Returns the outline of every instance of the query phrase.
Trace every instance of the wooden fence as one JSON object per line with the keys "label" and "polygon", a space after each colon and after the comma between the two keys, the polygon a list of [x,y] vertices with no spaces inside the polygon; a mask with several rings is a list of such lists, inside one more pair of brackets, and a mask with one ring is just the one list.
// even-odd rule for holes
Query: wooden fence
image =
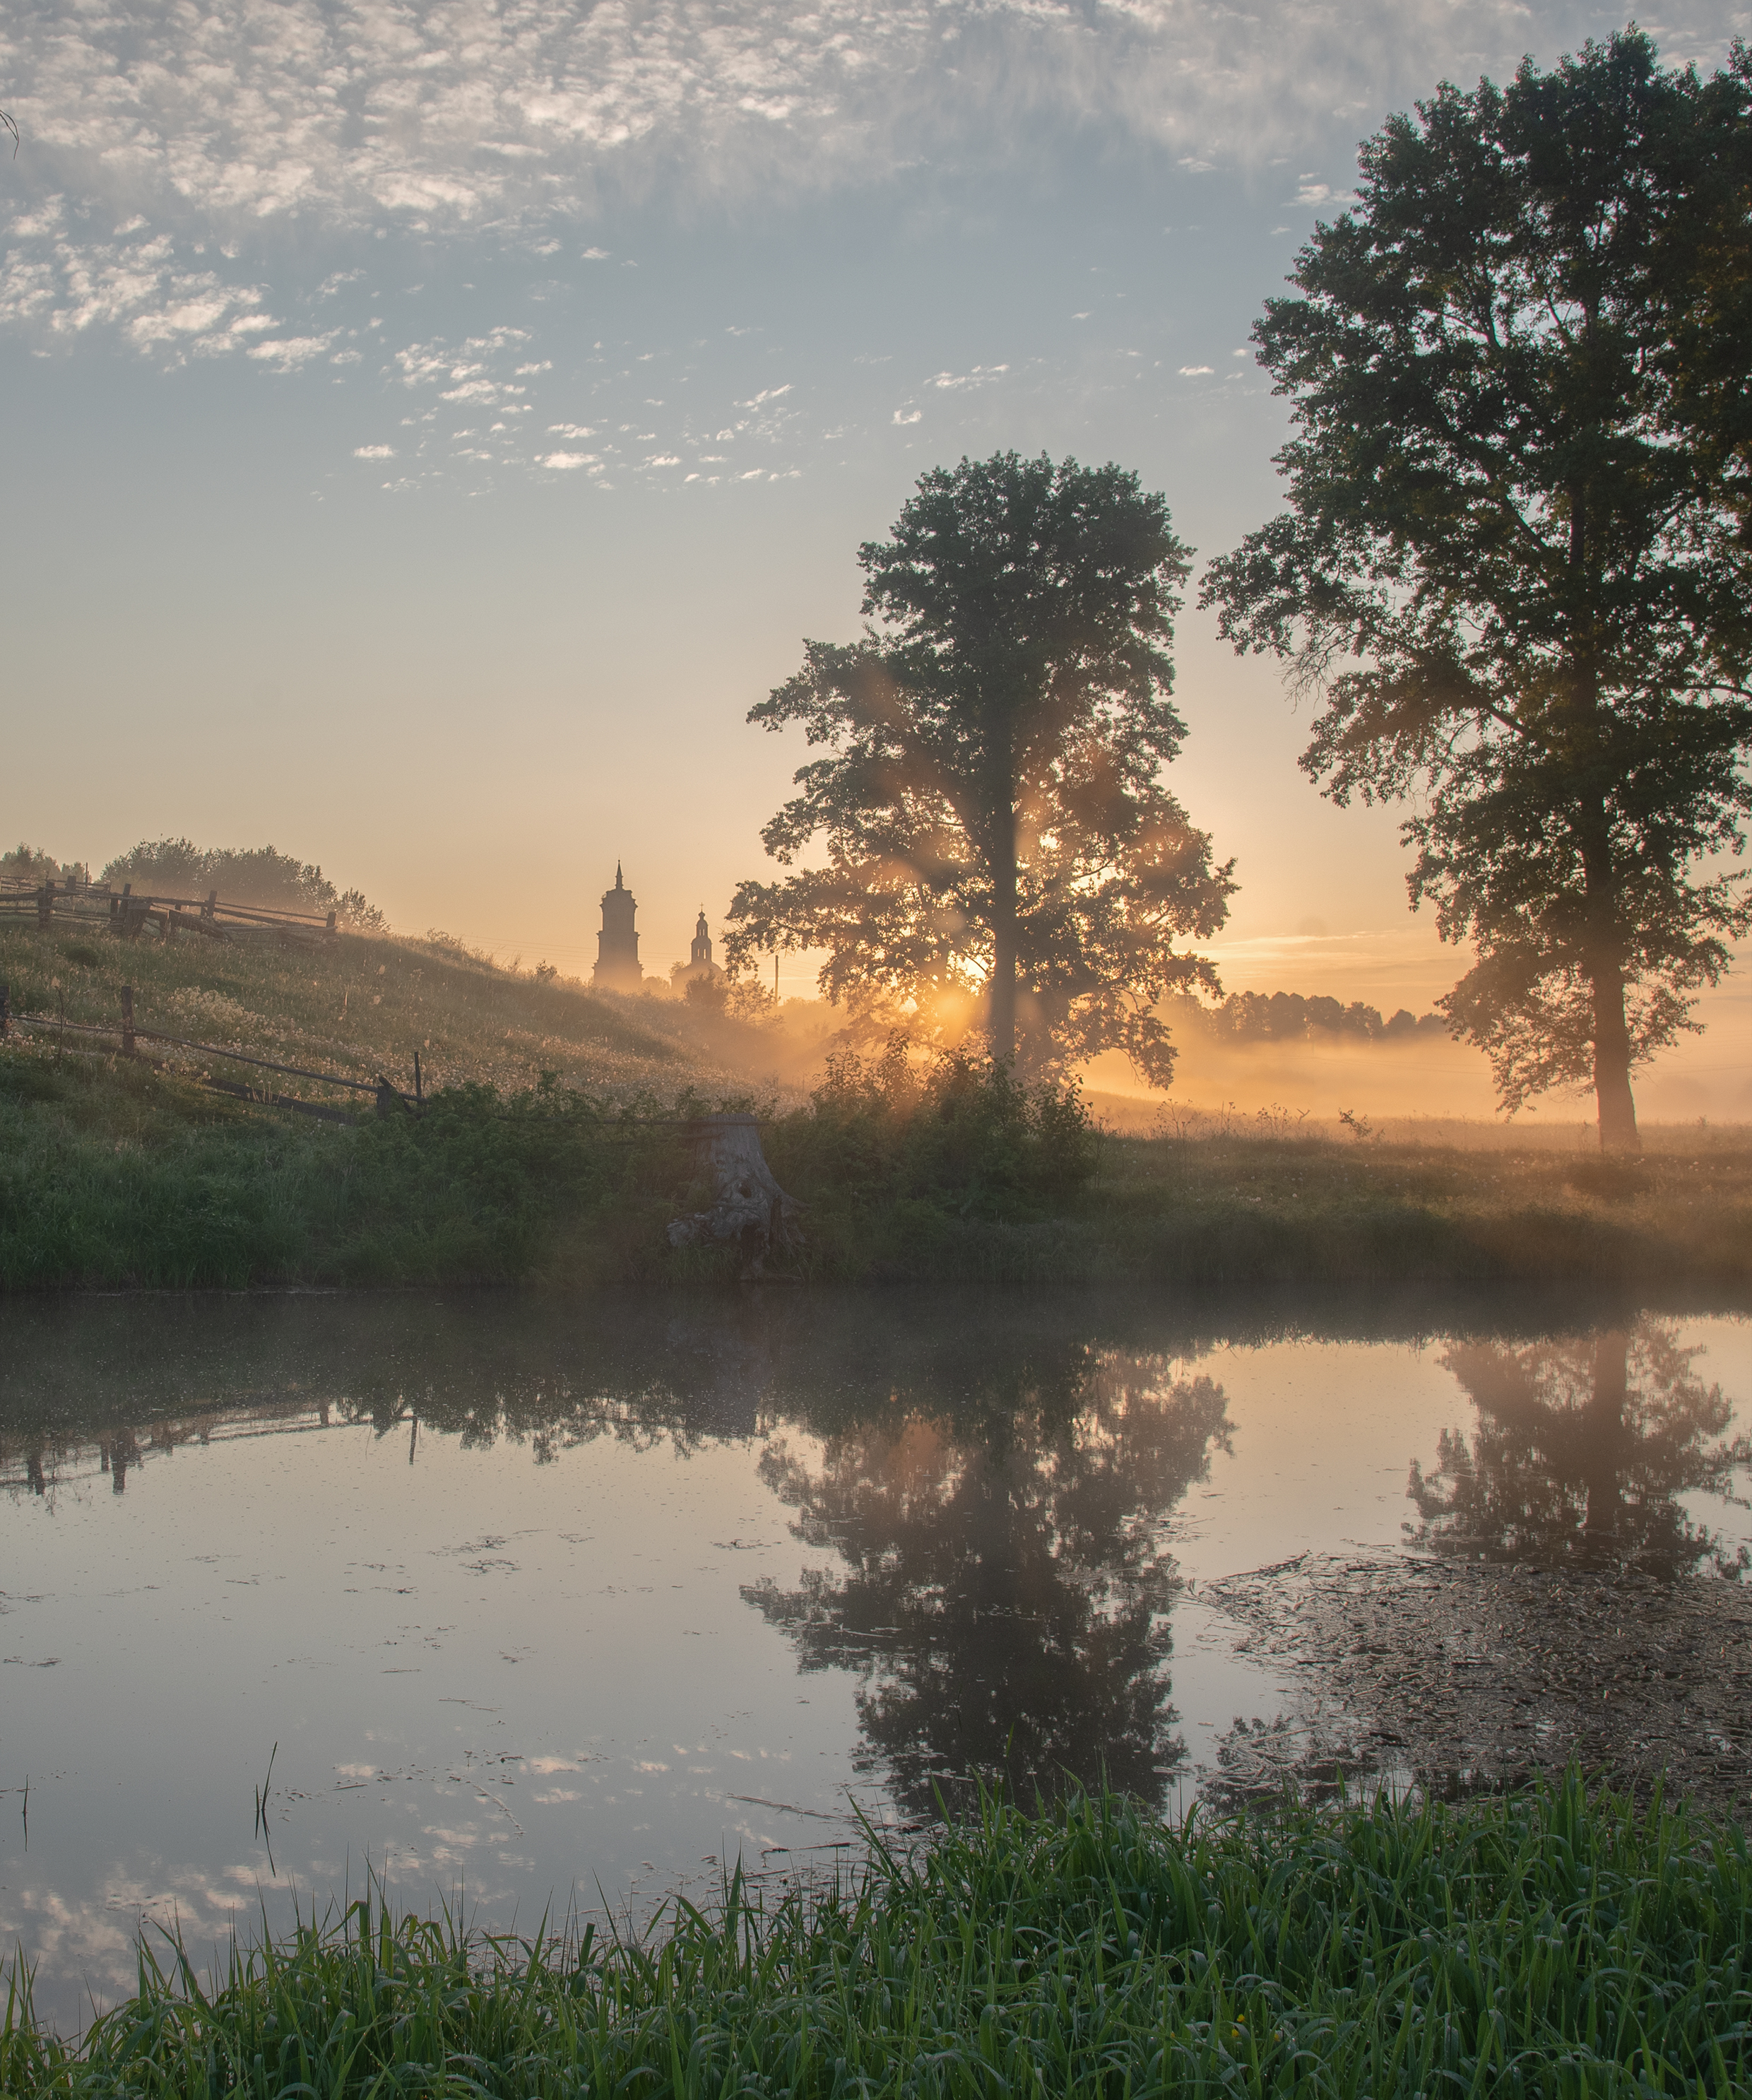
{"label": "wooden fence", "polygon": [[225,942],[247,933],[270,934],[288,946],[327,944],[337,935],[337,915],[292,912],[222,902],[216,889],[204,899],[134,893],[130,883],[119,889],[72,881],[30,884],[18,878],[0,878],[0,922],[33,920],[41,929],[81,928],[91,931],[108,931],[126,938],[137,938],[150,928],[167,942],[178,932]]}
{"label": "wooden fence", "polygon": [[[410,1094],[399,1090],[381,1072],[370,1081],[298,1067],[141,1026],[134,1020],[133,986],[120,986],[120,1017],[112,1024],[70,1021],[64,1015],[11,1013],[8,984],[0,981],[0,1041],[16,1026],[64,1039],[68,1035],[116,1039],[121,1055],[132,1060],[140,1055],[139,1045],[144,1041],[189,1050],[205,1056],[373,1096],[376,1113],[381,1118],[405,1107],[418,1114],[424,1106],[424,1088],[420,1052],[414,1054],[414,1091]],[[348,1111],[202,1074],[198,1082],[227,1095],[331,1120],[351,1121]]]}

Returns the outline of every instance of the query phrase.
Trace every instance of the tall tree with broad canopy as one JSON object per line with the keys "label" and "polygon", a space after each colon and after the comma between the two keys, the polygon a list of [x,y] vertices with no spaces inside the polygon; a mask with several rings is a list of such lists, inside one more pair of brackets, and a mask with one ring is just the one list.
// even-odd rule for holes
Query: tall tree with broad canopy
{"label": "tall tree with broad canopy", "polygon": [[806,643],[803,668],[749,714],[772,730],[797,722],[822,753],[794,775],[799,791],[763,831],[768,852],[786,866],[819,841],[822,862],[773,884],[742,883],[729,911],[727,954],[734,965],[760,949],[825,949],[821,989],[855,1008],[910,1001],[926,1026],[971,1017],[986,1030],[993,1057],[1037,1074],[1118,1046],[1153,1084],[1169,1083],[1174,1051],[1153,1008],[1169,991],[1217,986],[1209,963],[1173,948],[1177,936],[1208,937],[1223,923],[1234,884],[1160,778],[1186,734],[1170,697],[1172,625],[1191,556],[1172,532],[1164,497],[1142,492],[1134,473],[1008,454],[926,474],[887,540],[861,546],[865,631],[853,644]]}
{"label": "tall tree with broad canopy", "polygon": [[1453,1030],[1488,1051],[1506,1110],[1555,1085],[1593,1088],[1603,1148],[1640,1149],[1630,1074],[1686,1029],[1699,987],[1716,982],[1752,912],[1722,854],[1738,854],[1750,791],[1741,765],[1752,734],[1752,514],[1749,514],[1748,261],[1752,254],[1752,66],[1744,46],[1711,78],[1662,68],[1649,40],[1632,29],[1542,74],[1526,61],[1508,88],[1446,86],[1363,145],[1359,201],[1302,250],[1292,281],[1303,296],[1270,301],[1253,340],[1292,412],[1296,433],[1279,456],[1290,508],[1210,567],[1204,593],[1237,649],[1274,651],[1322,705],[1302,765],[1334,801],[1410,798],[1412,905],[1433,898],[1442,938],[1474,942],[1477,960],[1442,1004]]}

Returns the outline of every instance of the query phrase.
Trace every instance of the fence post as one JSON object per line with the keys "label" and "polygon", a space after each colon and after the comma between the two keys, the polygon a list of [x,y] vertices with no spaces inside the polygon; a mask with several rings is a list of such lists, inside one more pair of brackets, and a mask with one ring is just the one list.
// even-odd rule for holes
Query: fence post
{"label": "fence post", "polygon": [[201,908],[200,915],[203,921],[210,924],[215,920],[218,893],[215,889],[211,890],[206,901]]}
{"label": "fence post", "polygon": [[132,986],[124,985],[120,988],[122,1014],[122,1054],[130,1058],[136,1055]]}
{"label": "fence post", "polygon": [[332,938],[337,932],[337,912],[331,909],[327,916],[326,932]]}
{"label": "fence post", "polygon": [[51,924],[55,885],[53,880],[46,879],[37,897],[37,919],[39,929],[48,929]]}

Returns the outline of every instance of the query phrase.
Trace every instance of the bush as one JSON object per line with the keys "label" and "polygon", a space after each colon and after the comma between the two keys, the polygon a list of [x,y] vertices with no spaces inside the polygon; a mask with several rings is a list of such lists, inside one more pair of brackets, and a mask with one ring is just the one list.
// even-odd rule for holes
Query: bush
{"label": "bush", "polygon": [[1007,1067],[950,1052],[921,1068],[897,1034],[878,1059],[847,1052],[832,1059],[808,1109],[781,1120],[774,1136],[775,1171],[786,1185],[811,1203],[863,1210],[921,1202],[949,1215],[966,1218],[1023,1217],[1066,1202],[1092,1179],[1098,1162],[1098,1136],[1076,1083],[1025,1087]]}

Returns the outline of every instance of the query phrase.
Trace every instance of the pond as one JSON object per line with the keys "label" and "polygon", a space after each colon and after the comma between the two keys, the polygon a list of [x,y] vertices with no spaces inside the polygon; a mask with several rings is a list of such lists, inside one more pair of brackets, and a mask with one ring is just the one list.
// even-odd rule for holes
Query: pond
{"label": "pond", "polygon": [[1250,1742],[1309,1708],[1308,1657],[1261,1631],[1255,1570],[1298,1567],[1634,1571],[1657,1601],[1737,1573],[1747,1555],[1752,1327],[1736,1312],[1642,1312],[1550,1301],[1248,1306],[1161,1299],[773,1293],[684,1302],[654,1295],[555,1307],[512,1299],[295,1295],[10,1302],[0,1317],[0,1942],[36,1964],[40,2008],[64,2027],[130,1988],[142,1923],[179,1931],[194,1957],[378,1882],[397,1904],[517,1928],[601,1908],[644,1917],[668,1890],[710,1891],[729,1863],[777,1875],[844,1859],[869,1821],[914,1829],[994,1776],[1021,1796],[1102,1776],[1172,1812],[1222,1785]]}

